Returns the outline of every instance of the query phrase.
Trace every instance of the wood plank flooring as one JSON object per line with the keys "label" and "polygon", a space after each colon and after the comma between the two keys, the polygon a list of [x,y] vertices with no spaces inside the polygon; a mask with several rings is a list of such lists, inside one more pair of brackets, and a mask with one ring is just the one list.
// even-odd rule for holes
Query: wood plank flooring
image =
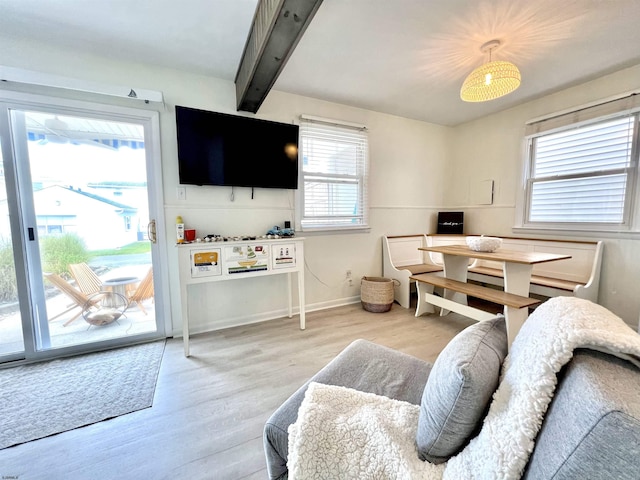
{"label": "wood plank flooring", "polygon": [[353,340],[363,338],[432,362],[453,336],[474,321],[457,315],[413,317],[414,309],[405,309],[395,304],[390,312],[376,314],[365,311],[357,304],[307,314],[307,330],[299,331],[297,317],[282,319],[193,336],[191,343],[192,358],[184,358],[181,338],[168,340],[158,380],[153,407],[92,425],[0,451],[0,478],[39,479],[190,479],[267,479],[262,443],[262,429],[265,421],[282,402]]}

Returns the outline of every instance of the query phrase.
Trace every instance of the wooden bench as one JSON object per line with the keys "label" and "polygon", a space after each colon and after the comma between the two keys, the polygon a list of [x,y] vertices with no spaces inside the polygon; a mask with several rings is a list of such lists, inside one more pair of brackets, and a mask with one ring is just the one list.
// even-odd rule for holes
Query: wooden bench
{"label": "wooden bench", "polygon": [[443,268],[442,264],[434,264],[427,253],[421,251],[418,249],[427,245],[426,237],[424,234],[389,236],[382,236],[383,258],[383,277],[398,280],[399,284],[394,285],[394,300],[405,308],[410,308],[411,281],[411,276],[431,272],[441,272]]}
{"label": "wooden bench", "polygon": [[431,274],[412,275],[412,280],[418,283],[418,302],[415,316],[419,316],[425,313],[434,313],[433,305],[456,312],[479,321],[487,320],[495,317],[495,314],[483,311],[458,302],[447,298],[434,295],[432,290],[436,287],[470,296],[515,309],[527,308],[539,304],[540,300],[504,292],[494,288],[458,281]]}

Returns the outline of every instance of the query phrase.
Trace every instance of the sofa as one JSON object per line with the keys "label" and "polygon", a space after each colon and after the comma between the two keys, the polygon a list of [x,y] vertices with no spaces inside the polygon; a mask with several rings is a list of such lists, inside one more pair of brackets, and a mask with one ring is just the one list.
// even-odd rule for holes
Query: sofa
{"label": "sofa", "polygon": [[[298,412],[311,385],[337,386],[409,403],[419,412],[415,438],[411,439],[415,451],[408,454],[419,457],[419,461],[442,464],[466,449],[483,428],[492,402],[497,403],[510,378],[504,371],[507,352],[504,318],[497,317],[493,320],[472,325],[456,336],[432,364],[392,349],[363,340],[356,340],[301,387],[273,413],[265,425],[263,438],[269,479],[288,479],[289,429],[298,419]],[[530,446],[524,445],[525,459],[511,471],[507,469],[497,478],[554,479],[640,479],[640,369],[623,355],[614,355],[600,347],[571,348],[570,358],[562,367],[558,366],[547,405],[540,406],[540,421],[525,424],[525,431],[537,424]],[[571,316],[562,312],[575,310],[575,302],[588,302],[585,300],[559,298],[547,316]],[[640,336],[627,327],[615,325],[624,341],[627,335],[634,354],[640,352]],[[603,316],[603,307],[579,304],[578,321]],[[522,334],[543,336],[548,324],[539,327],[540,331],[522,329],[515,342]],[[381,478],[376,475],[345,475],[339,478]],[[385,478],[414,478],[405,472]],[[583,335],[575,344],[590,341]],[[550,341],[562,336],[550,332]],[[593,336],[599,338],[605,336],[596,330]],[[488,478],[478,472],[473,478]],[[320,475],[309,478],[332,478]],[[558,351],[557,343],[550,348]]]}

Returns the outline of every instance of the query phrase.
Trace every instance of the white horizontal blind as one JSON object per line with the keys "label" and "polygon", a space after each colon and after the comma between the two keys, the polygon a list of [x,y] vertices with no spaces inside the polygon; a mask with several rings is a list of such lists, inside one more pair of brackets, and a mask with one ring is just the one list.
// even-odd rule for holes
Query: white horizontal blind
{"label": "white horizontal blind", "polygon": [[525,136],[530,136],[558,130],[570,126],[574,126],[599,119],[603,119],[607,117],[617,116],[623,112],[631,113],[636,112],[640,109],[640,93],[633,93],[626,96],[589,106],[581,107],[569,112],[556,114],[540,120],[527,122],[525,132]]}
{"label": "white horizontal blind", "polygon": [[368,227],[368,138],[366,129],[323,122],[302,118],[300,126],[300,147],[302,186],[300,221],[303,230],[322,229],[344,229]]}
{"label": "white horizontal blind", "polygon": [[532,223],[580,223],[625,224],[627,213],[627,194],[630,190],[630,182],[637,166],[637,159],[632,158],[635,125],[636,114],[565,130],[556,133],[535,137],[531,140],[532,172],[528,182],[529,196],[528,221]]}

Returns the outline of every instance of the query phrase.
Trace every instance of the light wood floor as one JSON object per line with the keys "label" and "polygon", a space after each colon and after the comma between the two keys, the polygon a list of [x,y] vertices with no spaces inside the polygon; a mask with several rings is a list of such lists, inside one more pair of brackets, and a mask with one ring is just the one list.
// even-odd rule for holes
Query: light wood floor
{"label": "light wood floor", "polygon": [[265,420],[294,391],[352,341],[362,338],[397,349],[431,362],[454,335],[473,322],[455,314],[442,318],[435,316],[413,317],[414,309],[405,309],[395,304],[390,312],[378,314],[366,312],[358,304],[307,314],[307,330],[299,331],[297,317],[219,331],[192,337],[190,358],[184,358],[181,338],[168,340],[159,375],[153,407],[92,425],[0,451],[0,478],[85,480],[116,479],[267,479],[262,445],[262,430]]}

